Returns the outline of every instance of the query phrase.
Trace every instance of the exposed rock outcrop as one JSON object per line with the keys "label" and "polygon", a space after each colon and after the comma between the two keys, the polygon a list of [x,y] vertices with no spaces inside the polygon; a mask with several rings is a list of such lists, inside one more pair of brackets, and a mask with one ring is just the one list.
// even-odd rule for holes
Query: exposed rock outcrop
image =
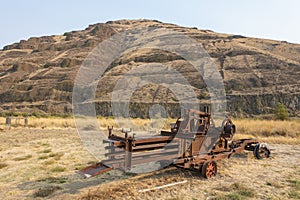
{"label": "exposed rock outcrop", "polygon": [[[187,28],[152,20],[121,20],[91,25],[84,30],[68,32],[62,35],[35,37],[6,46],[0,52],[0,82],[1,86],[0,97],[1,103],[0,108],[5,111],[60,113],[72,113],[72,92],[75,76],[82,62],[97,44],[115,34],[125,30],[137,28],[150,28],[161,27],[177,31],[193,38],[200,42],[216,64],[225,83],[228,102],[228,110],[235,114],[243,113],[247,115],[272,113],[278,101],[284,103],[293,115],[299,115],[300,105],[300,45],[279,41],[244,37],[239,35],[221,34],[206,30],[199,30],[195,28]],[[183,60],[180,56],[159,50],[143,49],[122,56],[114,61],[106,72],[99,80],[100,87],[96,91],[97,103],[97,111],[103,115],[110,115],[109,97],[116,83],[127,71],[141,64],[156,62],[162,63],[176,70],[189,80],[198,97],[199,101],[207,102],[209,98],[203,81],[196,71]],[[166,106],[169,114],[174,117],[178,111],[178,100],[168,89],[155,85],[148,85],[136,91],[132,97],[132,109],[135,117],[147,117],[147,109],[154,103],[160,103]]]}

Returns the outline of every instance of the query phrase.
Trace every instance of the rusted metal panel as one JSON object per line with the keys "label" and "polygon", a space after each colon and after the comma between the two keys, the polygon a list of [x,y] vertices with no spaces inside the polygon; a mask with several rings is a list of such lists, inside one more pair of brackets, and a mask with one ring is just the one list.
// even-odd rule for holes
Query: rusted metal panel
{"label": "rusted metal panel", "polygon": [[137,146],[137,144],[157,142],[162,142],[171,141],[175,138],[172,136],[156,136],[152,137],[148,137],[140,138],[139,139],[134,141],[134,145],[135,143]]}
{"label": "rusted metal panel", "polygon": [[79,174],[87,178],[98,175],[104,173],[113,169],[113,168],[103,164],[103,163],[99,162],[101,163],[97,163],[87,167],[76,172]]}

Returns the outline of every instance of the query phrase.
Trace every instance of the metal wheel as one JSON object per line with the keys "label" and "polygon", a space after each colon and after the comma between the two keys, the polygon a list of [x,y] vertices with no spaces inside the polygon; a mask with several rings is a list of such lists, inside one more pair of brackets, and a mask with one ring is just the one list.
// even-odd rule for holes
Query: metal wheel
{"label": "metal wheel", "polygon": [[259,143],[261,144],[257,144],[254,149],[253,153],[255,158],[258,159],[268,158],[270,155],[270,151],[269,146],[265,143]]}
{"label": "metal wheel", "polygon": [[227,117],[222,123],[223,131],[221,135],[224,139],[229,141],[232,140],[233,136],[234,135],[236,131],[236,127],[235,126],[231,120],[231,119]]}
{"label": "metal wheel", "polygon": [[209,162],[205,162],[202,167],[201,169],[201,173],[204,178],[210,178],[214,176],[216,176],[217,172],[217,165],[215,161],[207,161]]}

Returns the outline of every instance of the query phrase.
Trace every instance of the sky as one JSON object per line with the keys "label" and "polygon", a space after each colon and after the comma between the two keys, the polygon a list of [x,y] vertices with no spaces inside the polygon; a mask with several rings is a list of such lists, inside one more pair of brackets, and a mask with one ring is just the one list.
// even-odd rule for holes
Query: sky
{"label": "sky", "polygon": [[0,49],[6,45],[36,36],[55,35],[74,30],[80,30],[85,29],[88,25],[108,21],[122,19],[155,19],[160,21],[188,27],[196,27],[200,29],[208,29],[216,32],[236,34],[253,37],[281,40],[300,44],[300,1],[298,0],[189,0],[122,0],[97,0],[51,0],[47,1],[37,0],[3,0],[0,4]]}

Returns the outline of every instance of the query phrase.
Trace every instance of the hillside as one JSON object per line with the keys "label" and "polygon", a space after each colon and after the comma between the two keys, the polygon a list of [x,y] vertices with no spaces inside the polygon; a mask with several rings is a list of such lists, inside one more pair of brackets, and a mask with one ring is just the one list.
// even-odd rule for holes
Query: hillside
{"label": "hillside", "polygon": [[[278,101],[284,103],[292,115],[299,115],[300,105],[300,45],[281,41],[245,37],[240,35],[222,34],[207,30],[201,30],[194,28],[188,28],[152,20],[121,20],[91,25],[84,30],[67,32],[62,35],[35,37],[6,46],[0,52],[0,82],[1,86],[0,95],[1,102],[0,111],[40,112],[49,113],[72,113],[72,93],[74,80],[77,72],[83,61],[93,49],[102,41],[117,33],[126,30],[151,27],[157,28],[161,27],[182,33],[198,41],[208,53],[216,64],[224,80],[228,102],[228,109],[233,115],[242,113],[250,115],[272,113]],[[130,69],[144,63],[160,62],[177,70],[190,80],[193,88],[198,96],[200,102],[208,99],[203,81],[195,74],[181,57],[156,50],[148,50],[142,49],[130,54],[126,54],[116,60],[105,74],[100,78],[96,96],[98,114],[109,115],[109,96],[118,80]],[[168,89],[157,85],[148,85],[137,90],[132,97],[132,102],[138,102],[135,106],[139,113],[135,116],[144,117],[149,104],[159,102],[169,106],[171,110],[175,110],[178,105],[178,100]],[[168,114],[175,116],[175,111]]]}

